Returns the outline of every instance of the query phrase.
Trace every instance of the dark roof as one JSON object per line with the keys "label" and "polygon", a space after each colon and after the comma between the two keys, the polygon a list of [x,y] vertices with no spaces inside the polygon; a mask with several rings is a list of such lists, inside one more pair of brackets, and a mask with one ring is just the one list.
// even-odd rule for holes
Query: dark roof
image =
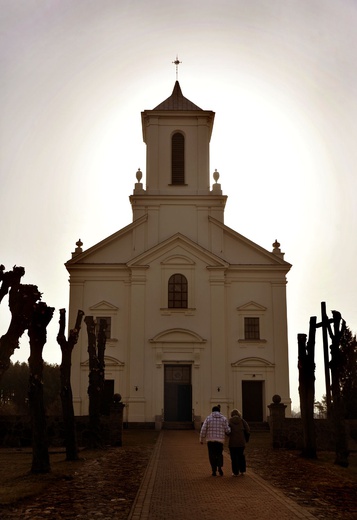
{"label": "dark roof", "polygon": [[178,81],[176,81],[171,96],[154,108],[154,110],[203,110],[183,96],[180,86]]}

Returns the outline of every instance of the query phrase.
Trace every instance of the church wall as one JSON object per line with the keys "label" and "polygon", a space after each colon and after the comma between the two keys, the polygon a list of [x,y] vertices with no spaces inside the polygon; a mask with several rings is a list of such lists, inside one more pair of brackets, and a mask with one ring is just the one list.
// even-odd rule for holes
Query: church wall
{"label": "church wall", "polygon": [[[196,207],[193,205],[189,206],[175,205],[176,206],[168,205],[160,205],[160,214],[159,235],[160,241],[164,240],[172,236],[172,229],[175,228],[176,232],[183,234],[192,240],[197,242],[197,233],[198,235],[196,216]],[[170,222],[175,223],[174,225],[170,225]]]}
{"label": "church wall", "polygon": [[[111,317],[111,338],[107,340],[105,357],[112,359],[107,367],[107,379],[115,379],[115,392],[123,393],[124,377],[124,365],[128,362],[126,344],[127,346],[128,296],[128,290],[127,286],[128,274],[121,271],[121,274],[112,275],[113,279],[102,280],[104,274],[98,277],[98,273],[92,280],[87,274],[87,280],[80,284],[72,282],[70,303],[71,315],[69,326],[73,326],[78,308],[84,311],[86,316],[94,316],[97,320],[101,317]],[[86,325],[83,321],[78,343],[72,352],[72,387],[76,414],[86,414],[88,410],[88,398],[87,393],[89,372],[87,346],[88,346]]]}
{"label": "church wall", "polygon": [[[159,261],[152,262],[147,272],[147,300],[146,337],[147,341],[146,352],[147,366],[153,368],[145,373],[148,385],[152,385],[152,393],[148,392],[147,412],[156,415],[161,413],[163,406],[163,391],[164,363],[187,363],[192,365],[193,405],[196,415],[199,411],[201,406],[202,393],[209,402],[212,394],[211,377],[206,377],[212,360],[207,354],[211,341],[211,316],[208,279],[209,275],[203,262],[196,258],[190,263],[179,265],[184,260],[177,258],[177,264],[162,265]],[[169,275],[179,272],[186,276],[191,286],[189,293],[189,308],[185,310],[175,310],[167,308],[167,282]],[[159,334],[177,329],[182,330],[201,336],[205,341],[204,345],[199,345],[178,340],[152,344],[150,340]],[[201,379],[202,373],[206,374],[202,379],[204,383],[208,382],[205,388],[201,388]],[[162,280],[162,287],[158,288],[157,280]],[[199,368],[194,366],[198,356]],[[149,398],[153,396],[151,404]],[[146,421],[151,420],[148,415]]]}
{"label": "church wall", "polygon": [[[285,284],[272,286],[268,273],[253,273],[250,280],[242,281],[240,276],[235,279],[236,271],[213,270],[207,269],[207,264],[196,256],[188,255],[177,247],[151,262],[149,267],[137,268],[130,274],[121,272],[120,280],[102,280],[104,274],[72,287],[72,301],[87,302],[83,312],[97,317],[112,315],[112,337],[107,343],[106,356],[117,360],[124,365],[119,368],[107,367],[107,378],[115,380],[115,392],[121,393],[132,422],[151,422],[161,413],[163,406],[163,363],[168,362],[187,362],[192,365],[193,403],[195,413],[202,416],[209,412],[213,404],[218,403],[229,411],[234,406],[241,407],[241,381],[253,375],[265,381],[265,400],[269,403],[274,393],[289,396],[286,386],[287,346],[286,331],[279,321],[274,322],[274,311],[279,318],[285,307]],[[167,279],[177,271],[186,275],[190,285],[189,309],[176,311],[167,308]],[[200,335],[205,341],[204,345],[164,345],[162,351],[149,342],[158,334],[170,329],[186,329]],[[260,316],[262,342],[243,342],[243,313],[237,309],[252,301],[261,306],[255,313],[250,310],[246,314]],[[75,377],[74,395],[82,395],[81,413],[86,413],[88,406],[87,390],[88,380],[88,367],[82,367]],[[242,367],[238,371],[231,366],[246,358],[264,359],[267,365],[263,367]],[[75,364],[85,362],[88,356],[87,351],[86,331],[84,326],[81,335],[81,347],[77,350]],[[108,302],[103,306],[95,306],[103,301]],[[162,359],[158,363],[158,351]],[[199,363],[194,364],[198,354]]]}
{"label": "church wall", "polygon": [[[284,306],[284,284],[279,285],[282,289],[280,295],[270,280],[244,281],[234,280],[234,275],[230,276],[227,292],[227,305],[229,314],[227,335],[230,346],[230,355],[229,364],[233,367],[232,382],[232,394],[236,407],[241,408],[242,404],[242,380],[260,380],[264,382],[264,403],[270,404],[272,396],[276,393],[289,397],[287,377],[288,371],[288,348],[286,322],[281,319]],[[244,317],[259,317],[260,329],[260,341],[251,340],[246,341],[244,337]],[[287,397],[285,404],[290,405],[290,401]],[[268,412],[264,407],[264,416]],[[245,305],[252,301],[252,305]]]}

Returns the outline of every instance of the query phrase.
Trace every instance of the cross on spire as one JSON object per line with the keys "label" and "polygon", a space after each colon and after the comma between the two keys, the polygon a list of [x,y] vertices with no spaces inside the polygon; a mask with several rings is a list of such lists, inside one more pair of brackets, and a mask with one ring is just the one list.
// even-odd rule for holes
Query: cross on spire
{"label": "cross on spire", "polygon": [[178,80],[178,68],[179,64],[183,63],[180,60],[179,62],[178,56],[176,56],[176,60],[171,63],[175,64],[176,68],[176,80]]}

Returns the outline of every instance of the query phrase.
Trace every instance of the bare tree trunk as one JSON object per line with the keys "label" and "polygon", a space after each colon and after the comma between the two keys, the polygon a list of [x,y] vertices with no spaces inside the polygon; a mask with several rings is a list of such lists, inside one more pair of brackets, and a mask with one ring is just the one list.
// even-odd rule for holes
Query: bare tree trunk
{"label": "bare tree trunk", "polygon": [[341,319],[341,314],[337,311],[332,311],[334,331],[329,327],[329,332],[332,342],[330,347],[331,355],[330,367],[331,371],[331,383],[332,397],[331,418],[335,440],[335,454],[336,452],[335,464],[339,465],[343,467],[348,467],[348,456],[349,452],[348,447],[348,440],[346,428],[344,403],[341,394],[340,383],[341,379],[342,365],[340,346],[341,338],[345,329],[345,321]]}
{"label": "bare tree trunk", "polygon": [[29,367],[30,371],[29,384],[29,393],[28,391],[31,418],[32,422],[32,433],[33,455],[31,473],[48,473],[50,469],[46,424],[45,410],[43,396],[43,363],[42,354],[43,348],[46,342],[46,329],[53,316],[54,308],[48,307],[46,303],[38,302],[33,309],[33,314],[28,327],[28,333],[30,340],[30,348]]}
{"label": "bare tree trunk", "polygon": [[100,326],[98,336],[98,350],[96,345],[95,322],[92,316],[86,316],[85,321],[87,326],[88,340],[89,368],[89,384],[88,388],[89,402],[89,423],[90,431],[89,448],[98,448],[103,446],[100,428],[101,401],[104,385],[104,366],[105,336],[106,320],[100,320]]}
{"label": "bare tree trunk", "polygon": [[314,360],[316,327],[316,317],[310,317],[309,338],[306,346],[306,334],[298,334],[299,368],[299,387],[301,414],[303,429],[303,433],[304,445],[302,455],[307,458],[317,458],[316,443],[316,437],[314,419],[315,385],[315,364]]}
{"label": "bare tree trunk", "polygon": [[60,368],[61,380],[61,400],[65,434],[66,460],[78,460],[78,455],[75,420],[73,404],[73,397],[71,385],[71,361],[72,351],[78,340],[79,333],[84,312],[80,310],[78,312],[75,327],[70,330],[68,340],[66,340],[65,333],[66,312],[65,309],[60,309],[59,334],[58,332],[57,341],[61,348],[62,354],[62,360]]}

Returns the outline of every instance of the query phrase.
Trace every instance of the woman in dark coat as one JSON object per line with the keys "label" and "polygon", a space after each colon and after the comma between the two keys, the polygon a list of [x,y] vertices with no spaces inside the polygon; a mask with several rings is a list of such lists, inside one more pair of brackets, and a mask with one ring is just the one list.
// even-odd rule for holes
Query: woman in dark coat
{"label": "woman in dark coat", "polygon": [[250,434],[250,429],[248,424],[242,417],[241,412],[234,408],[231,413],[231,417],[229,421],[229,425],[231,429],[231,432],[229,436],[229,447],[231,459],[232,471],[233,476],[237,476],[246,472],[246,464],[244,452],[246,441],[245,433]]}

